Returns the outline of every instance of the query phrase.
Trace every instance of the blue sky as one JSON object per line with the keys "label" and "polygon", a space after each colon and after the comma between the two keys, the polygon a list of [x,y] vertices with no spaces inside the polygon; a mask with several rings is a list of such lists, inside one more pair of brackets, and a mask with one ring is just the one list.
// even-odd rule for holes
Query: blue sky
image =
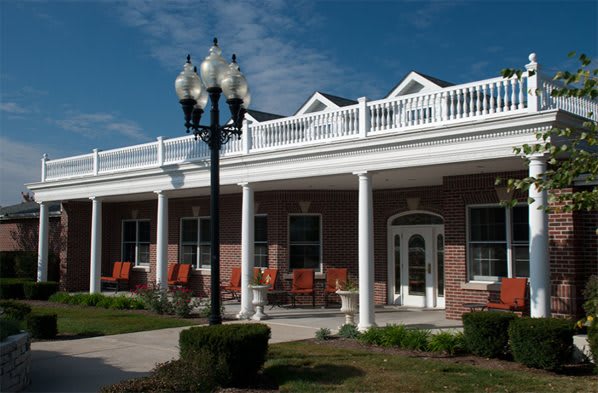
{"label": "blue sky", "polygon": [[197,64],[206,56],[213,36],[218,36],[225,58],[235,52],[251,87],[253,109],[282,114],[292,114],[316,90],[355,99],[364,96],[374,99],[384,97],[409,70],[416,70],[456,84],[493,77],[504,67],[524,67],[530,52],[537,52],[539,62],[547,73],[576,66],[566,55],[572,49],[595,58],[598,51],[598,1],[208,1],[32,1],[0,0],[0,206],[18,203],[25,183],[40,180],[40,157],[46,152],[51,159],[88,153],[95,147],[103,150],[155,140],[156,136],[175,137],[184,134],[182,114],[172,84],[189,52]]}

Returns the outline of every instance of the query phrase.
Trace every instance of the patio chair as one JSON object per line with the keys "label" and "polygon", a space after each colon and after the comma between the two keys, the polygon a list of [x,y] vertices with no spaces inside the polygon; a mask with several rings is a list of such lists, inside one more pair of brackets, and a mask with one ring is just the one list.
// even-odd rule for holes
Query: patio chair
{"label": "patio chair", "polygon": [[296,305],[296,296],[305,296],[312,295],[312,305],[315,309],[315,289],[314,285],[315,281],[315,274],[314,269],[293,269],[292,284],[292,289],[288,293],[292,300],[292,307],[294,308]]}
{"label": "patio chair", "polygon": [[169,285],[176,280],[176,276],[177,278],[179,264],[177,263],[170,263],[168,264],[167,281]]}
{"label": "patio chair", "polygon": [[325,307],[329,306],[328,305],[328,296],[332,294],[336,294],[336,291],[346,283],[348,276],[348,268],[329,268],[326,272],[326,284],[324,292],[324,297]]}
{"label": "patio chair", "polygon": [[178,264],[177,272],[176,273],[176,277],[173,281],[169,281],[169,285],[177,287],[187,287],[189,283],[189,279],[191,270],[191,264]]}
{"label": "patio chair", "polygon": [[227,294],[231,295],[231,299],[238,299],[241,291],[241,267],[233,267],[231,271],[231,276],[228,282],[221,286],[221,291],[222,295]]}
{"label": "patio chair", "polygon": [[489,309],[512,311],[518,311],[523,312],[526,308],[527,278],[502,278],[501,283],[499,302],[488,302],[485,306]]}
{"label": "patio chair", "polygon": [[122,262],[115,262],[113,268],[112,276],[102,276],[101,279],[101,286],[104,284],[114,284],[116,288],[116,285],[117,281],[120,276],[120,273],[122,269]]}
{"label": "patio chair", "polygon": [[263,284],[270,285],[269,291],[271,291],[275,289],[278,269],[267,268],[263,271],[262,275],[262,279],[261,281]]}

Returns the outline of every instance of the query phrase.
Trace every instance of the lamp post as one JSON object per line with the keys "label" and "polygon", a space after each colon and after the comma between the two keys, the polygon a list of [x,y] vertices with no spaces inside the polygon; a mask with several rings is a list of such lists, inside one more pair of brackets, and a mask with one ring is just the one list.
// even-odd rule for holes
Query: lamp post
{"label": "lamp post", "polygon": [[[221,56],[221,50],[215,37],[209,54],[200,66],[201,80],[188,55],[182,71],[175,81],[175,89],[184,113],[186,132],[193,132],[197,141],[198,137],[210,147],[210,178],[211,188],[210,192],[211,278],[211,313],[209,319],[209,325],[222,324],[220,309],[220,234],[219,227],[220,223],[219,214],[219,158],[221,146],[225,144],[235,135],[240,139],[243,119],[250,101],[249,89],[245,78],[241,73],[234,54],[232,56],[232,62],[228,65]],[[221,93],[225,95],[231,114],[232,123],[221,126],[220,121],[219,101]],[[210,126],[199,125],[200,120],[208,101],[208,97],[211,101],[210,120]]]}

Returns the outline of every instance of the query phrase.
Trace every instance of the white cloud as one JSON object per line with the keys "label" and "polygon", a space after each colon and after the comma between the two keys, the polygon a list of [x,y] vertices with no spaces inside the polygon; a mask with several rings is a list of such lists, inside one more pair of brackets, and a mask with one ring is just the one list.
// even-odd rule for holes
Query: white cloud
{"label": "white cloud", "polygon": [[347,92],[347,86],[353,87],[356,95],[363,95],[362,78],[352,78],[351,73],[324,52],[305,46],[302,40],[304,34],[314,25],[322,22],[307,2],[261,1],[229,1],[207,2],[190,1],[160,2],[139,0],[126,3],[121,9],[121,17],[129,25],[139,29],[146,34],[151,55],[173,72],[173,78],[184,62],[186,54],[191,50],[192,60],[197,66],[207,54],[214,34],[218,36],[224,55],[227,59],[236,52],[240,66],[247,77],[252,93],[252,107],[269,112],[285,114],[293,113],[315,89],[339,94],[339,85]]}
{"label": "white cloud", "polygon": [[6,102],[4,103],[0,103],[0,110],[11,114],[22,114],[26,113],[26,110],[16,103],[14,102]]}
{"label": "white cloud", "polygon": [[148,138],[143,132],[140,126],[134,121],[118,119],[115,115],[107,113],[91,113],[89,114],[71,114],[62,119],[48,119],[48,121],[66,130],[92,138],[96,138],[104,134],[115,134],[127,137],[133,140],[147,140]]}

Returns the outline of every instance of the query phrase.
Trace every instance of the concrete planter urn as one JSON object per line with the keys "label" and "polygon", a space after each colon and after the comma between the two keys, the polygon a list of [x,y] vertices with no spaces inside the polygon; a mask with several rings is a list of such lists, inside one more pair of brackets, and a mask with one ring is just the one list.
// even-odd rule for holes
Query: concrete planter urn
{"label": "concrete planter urn", "polygon": [[255,314],[251,318],[251,319],[259,321],[270,318],[264,312],[264,307],[267,303],[267,294],[270,287],[269,285],[249,285],[250,289],[252,289],[253,298],[252,303],[255,306],[256,310]]}
{"label": "concrete planter urn", "polygon": [[336,292],[339,296],[341,300],[341,310],[345,315],[345,324],[355,325],[354,319],[354,315],[358,312],[358,306],[359,292],[355,291],[337,290]]}

